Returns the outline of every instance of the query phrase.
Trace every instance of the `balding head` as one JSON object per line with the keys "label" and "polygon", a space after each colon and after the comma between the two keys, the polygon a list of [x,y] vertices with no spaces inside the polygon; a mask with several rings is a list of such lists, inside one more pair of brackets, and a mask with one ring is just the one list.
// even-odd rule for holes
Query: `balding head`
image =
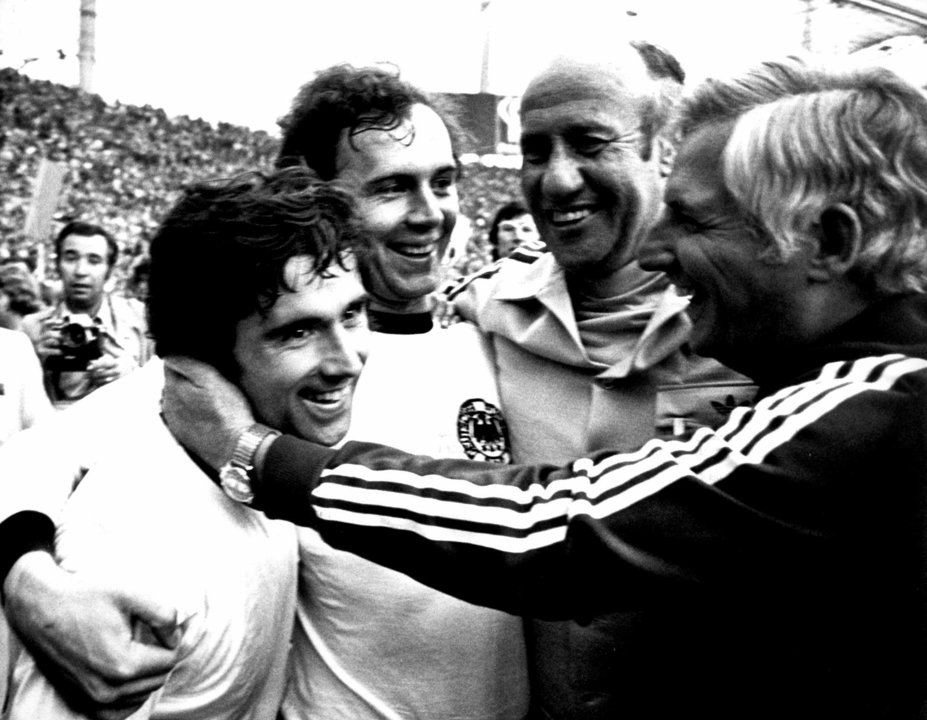
{"label": "balding head", "polygon": [[[672,143],[661,135],[678,97],[682,72],[674,58],[650,45],[613,44],[609,53],[603,53],[594,46],[553,57],[528,86],[521,103],[522,189],[542,237],[560,265],[588,286],[585,292],[611,292],[621,269],[633,262],[637,247],[659,214],[662,183],[672,159]],[[674,92],[664,89],[672,84]]]}
{"label": "balding head", "polygon": [[633,100],[632,111],[638,115],[642,126],[649,138],[661,133],[672,119],[681,96],[685,74],[677,59],[661,47],[643,41],[628,41],[605,46],[597,43],[576,46],[549,59],[543,68],[529,83],[521,99],[521,113],[544,108],[580,96],[591,99],[597,97],[604,99],[619,97]]}

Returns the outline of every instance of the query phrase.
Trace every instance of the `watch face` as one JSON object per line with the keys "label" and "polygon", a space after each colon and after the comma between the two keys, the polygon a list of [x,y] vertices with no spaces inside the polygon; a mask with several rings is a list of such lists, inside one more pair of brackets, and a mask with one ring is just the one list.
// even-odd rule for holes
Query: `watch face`
{"label": "watch face", "polygon": [[250,504],[253,500],[254,495],[251,489],[250,479],[247,473],[243,468],[232,465],[227,465],[220,470],[220,478],[222,487],[224,491],[229,497],[237,502],[245,504]]}

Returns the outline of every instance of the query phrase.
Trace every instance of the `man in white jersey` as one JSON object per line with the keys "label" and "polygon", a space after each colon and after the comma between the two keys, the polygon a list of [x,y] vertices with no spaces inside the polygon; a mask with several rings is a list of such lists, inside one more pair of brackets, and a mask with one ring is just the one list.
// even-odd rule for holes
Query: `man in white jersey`
{"label": "man in white jersey", "polygon": [[[247,395],[262,423],[328,444],[340,441],[348,428],[355,384],[367,354],[366,298],[352,247],[357,241],[350,196],[298,167],[266,177],[257,174],[190,188],[162,224],[151,245],[152,266],[149,305],[152,330],[159,352],[181,351],[214,361]],[[298,557],[294,527],[236,507],[170,435],[161,420],[156,403],[152,402],[121,414],[116,427],[94,429],[109,432],[108,444],[71,496],[60,517],[55,551],[62,568],[80,574],[108,573],[128,586],[162,599],[177,609],[177,662],[164,685],[131,717],[275,720],[283,696],[295,609]],[[57,692],[28,652],[21,653],[11,680],[9,720],[84,716],[85,707],[77,696]],[[247,467],[233,461],[218,474],[225,487],[236,482]],[[272,431],[265,425],[254,425],[241,453]],[[160,639],[139,621],[134,632],[154,643]]]}
{"label": "man in white jersey", "polygon": [[[381,438],[413,452],[440,452],[449,456],[509,462],[507,435],[498,404],[491,354],[476,328],[465,323],[445,331],[432,325],[431,296],[441,281],[441,263],[458,215],[457,168],[453,122],[436,100],[383,69],[337,66],[324,71],[301,90],[283,124],[283,143],[278,164],[306,163],[324,178],[335,178],[352,191],[371,248],[361,267],[370,298],[371,356],[360,381],[349,437]],[[300,597],[289,688],[283,714],[289,718],[482,718],[517,719],[527,711],[526,668],[520,618],[461,602],[355,556],[332,549],[311,530],[300,531],[301,572]]]}
{"label": "man in white jersey", "polygon": [[[474,327],[462,324],[447,331],[432,326],[429,295],[439,285],[441,260],[458,215],[457,170],[453,124],[434,99],[383,70],[332,67],[302,89],[286,119],[279,165],[307,164],[325,179],[337,178],[356,195],[358,215],[370,245],[360,267],[370,296],[371,359],[358,386],[351,433],[381,439],[412,451],[503,462],[509,461],[507,437],[499,409],[490,350]],[[526,666],[520,618],[455,600],[395,573],[333,550],[308,531],[301,534],[301,591],[290,687],[283,711],[286,717],[376,718],[402,716],[519,719],[527,712]],[[159,680],[158,673],[101,672],[75,641],[92,631],[79,621],[57,634],[42,631],[35,600],[48,586],[28,587],[19,592],[7,585],[12,604],[24,608],[30,634],[43,638],[51,655],[73,643],[75,660],[61,659],[90,691],[104,705],[137,700]],[[93,638],[120,666],[144,652],[162,673],[170,654],[149,655],[149,649]],[[14,579],[30,579],[19,563]],[[71,594],[60,599],[62,608],[75,601]],[[23,506],[50,514],[43,505]]]}

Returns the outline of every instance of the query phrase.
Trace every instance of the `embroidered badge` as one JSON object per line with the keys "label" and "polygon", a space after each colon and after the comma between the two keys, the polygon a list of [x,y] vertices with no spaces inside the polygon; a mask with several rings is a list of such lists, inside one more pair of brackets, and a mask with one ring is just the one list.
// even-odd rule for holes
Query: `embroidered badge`
{"label": "embroidered badge", "polygon": [[457,432],[458,438],[469,459],[500,463],[510,463],[510,455],[506,423],[499,409],[492,404],[478,399],[470,399],[460,405],[457,422]]}

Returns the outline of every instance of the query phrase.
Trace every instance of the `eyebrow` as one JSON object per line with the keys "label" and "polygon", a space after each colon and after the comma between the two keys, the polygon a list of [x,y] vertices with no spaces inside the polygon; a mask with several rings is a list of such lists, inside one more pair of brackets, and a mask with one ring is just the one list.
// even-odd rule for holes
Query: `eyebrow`
{"label": "eyebrow", "polygon": [[[364,182],[363,187],[368,188],[385,181],[406,180],[416,181],[421,174],[414,170],[407,168],[401,168],[390,172],[370,178]],[[454,162],[431,169],[427,174],[428,178],[445,173],[450,173],[457,177],[460,175],[460,169]]]}
{"label": "eyebrow", "polygon": [[[287,321],[280,325],[266,330],[263,336],[269,339],[276,339],[282,337],[295,328],[315,328],[323,326],[329,322],[328,318],[324,318],[317,316],[309,316],[303,315],[303,316]],[[365,292],[346,305],[345,306],[342,315],[347,312],[354,310],[366,310],[370,298],[369,293]]]}
{"label": "eyebrow", "polygon": [[82,253],[76,249],[70,248],[63,251],[62,255],[67,256],[85,256],[91,258],[95,258],[102,259],[104,256],[96,252]]}

